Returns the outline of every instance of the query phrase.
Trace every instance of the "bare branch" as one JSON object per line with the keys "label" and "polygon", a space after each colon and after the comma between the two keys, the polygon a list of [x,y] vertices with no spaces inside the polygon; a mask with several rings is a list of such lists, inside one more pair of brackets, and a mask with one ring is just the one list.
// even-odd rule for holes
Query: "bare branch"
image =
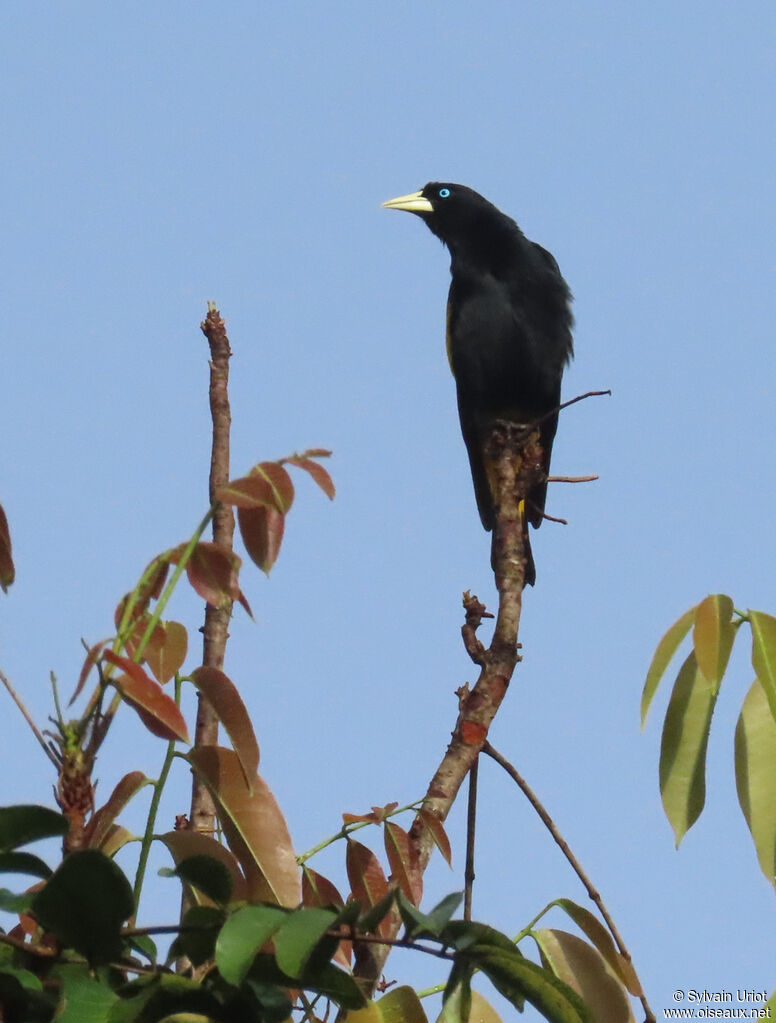
{"label": "bare branch", "polygon": [[[487,740],[481,750],[498,763],[516,783],[538,815],[583,885],[590,899],[595,903],[613,938],[621,955],[632,965],[632,957],[601,897],[540,800],[514,766],[501,755]],[[642,990],[639,997],[644,1009],[647,1023],[655,1023],[655,1017]]]}
{"label": "bare branch", "polygon": [[[228,482],[230,471],[230,437],[231,417],[228,393],[230,346],[224,322],[214,304],[209,302],[207,316],[201,327],[210,347],[210,405],[213,428],[209,489],[210,504],[215,503],[216,490]],[[203,634],[203,665],[223,669],[231,606],[218,608],[207,604]],[[189,827],[207,835],[215,830],[215,810],[212,799],[205,785],[194,774]],[[210,704],[200,692],[198,696],[198,709],[195,733],[195,746],[218,744],[218,720]],[[213,517],[213,541],[231,550],[233,545],[234,517],[231,507],[218,504]]]}

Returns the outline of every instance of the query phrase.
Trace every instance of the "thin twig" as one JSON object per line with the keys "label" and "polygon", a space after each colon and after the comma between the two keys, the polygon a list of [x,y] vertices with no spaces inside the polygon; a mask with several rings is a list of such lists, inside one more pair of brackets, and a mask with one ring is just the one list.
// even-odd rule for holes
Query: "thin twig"
{"label": "thin twig", "polygon": [[[602,916],[623,958],[632,964],[632,957],[599,893],[563,837],[547,811],[534,792],[512,764],[503,757],[487,740],[482,747],[482,751],[496,761],[516,783],[528,800],[559,847]],[[655,1017],[642,990],[638,996],[644,1009],[647,1022],[655,1023]]]}
{"label": "thin twig", "polygon": [[568,525],[568,520],[550,515],[543,511],[542,514],[542,519],[547,521],[554,522],[559,524]]}
{"label": "thin twig", "polygon": [[556,476],[550,475],[548,478],[548,483],[582,483],[595,481],[601,478],[596,474],[591,474],[591,475],[571,477],[572,476]]}
{"label": "thin twig", "polygon": [[6,688],[9,694],[14,701],[44,752],[57,770],[59,770],[60,764],[50,749],[44,737],[38,728],[21,699],[4,673],[0,669],[0,679]]}
{"label": "thin twig", "polygon": [[478,774],[479,756],[474,762],[469,772],[468,781],[467,825],[466,840],[466,857],[464,878],[465,882],[463,916],[465,920],[470,921],[472,917],[473,884],[475,879],[475,846]]}
{"label": "thin twig", "polygon": [[534,421],[525,428],[531,431],[544,422],[552,418],[565,409],[585,399],[596,396],[611,396],[611,389],[605,390],[595,390],[586,392],[560,404],[560,405],[546,413],[538,419]]}

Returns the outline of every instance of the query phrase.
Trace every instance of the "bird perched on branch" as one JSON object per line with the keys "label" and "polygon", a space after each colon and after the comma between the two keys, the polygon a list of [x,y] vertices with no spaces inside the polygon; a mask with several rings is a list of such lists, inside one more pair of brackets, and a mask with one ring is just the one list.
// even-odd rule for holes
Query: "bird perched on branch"
{"label": "bird perched on branch", "polygon": [[[562,372],[573,353],[571,329],[570,291],[552,254],[526,237],[514,221],[469,187],[453,183],[433,182],[416,192],[387,201],[383,207],[416,213],[450,250],[452,276],[447,305],[447,352],[456,385],[461,429],[468,453],[478,509],[484,528],[491,532],[496,524],[497,498],[492,437],[501,426],[536,426],[541,468],[527,496],[523,517],[538,529],[544,514],[552,442],[556,433]],[[534,585],[535,572],[526,533],[526,582]]]}

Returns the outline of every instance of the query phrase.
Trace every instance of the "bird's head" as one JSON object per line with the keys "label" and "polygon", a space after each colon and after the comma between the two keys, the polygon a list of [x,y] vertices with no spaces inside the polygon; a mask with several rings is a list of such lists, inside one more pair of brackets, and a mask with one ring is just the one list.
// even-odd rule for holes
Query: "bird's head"
{"label": "bird's head", "polygon": [[457,250],[494,246],[500,248],[500,241],[514,234],[518,226],[482,196],[467,186],[444,182],[430,182],[417,192],[395,198],[383,203],[384,208],[409,211],[422,218],[432,232],[440,238],[453,253]]}

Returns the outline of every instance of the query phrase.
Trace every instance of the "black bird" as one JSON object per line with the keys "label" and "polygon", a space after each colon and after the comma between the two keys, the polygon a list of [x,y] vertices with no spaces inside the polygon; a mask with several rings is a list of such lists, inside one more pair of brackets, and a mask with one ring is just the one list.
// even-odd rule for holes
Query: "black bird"
{"label": "black bird", "polygon": [[[496,522],[496,499],[491,481],[493,459],[490,440],[500,422],[528,426],[539,420],[538,430],[543,462],[543,476],[527,496],[525,515],[536,529],[543,519],[552,444],[556,431],[562,372],[573,353],[571,294],[552,254],[527,238],[513,220],[468,186],[434,181],[417,192],[387,201],[383,207],[409,211],[419,216],[450,250],[452,279],[447,303],[447,352],[456,384],[460,423],[469,458],[478,508],[484,529],[492,531]],[[530,546],[526,543],[526,583],[536,582]]]}

